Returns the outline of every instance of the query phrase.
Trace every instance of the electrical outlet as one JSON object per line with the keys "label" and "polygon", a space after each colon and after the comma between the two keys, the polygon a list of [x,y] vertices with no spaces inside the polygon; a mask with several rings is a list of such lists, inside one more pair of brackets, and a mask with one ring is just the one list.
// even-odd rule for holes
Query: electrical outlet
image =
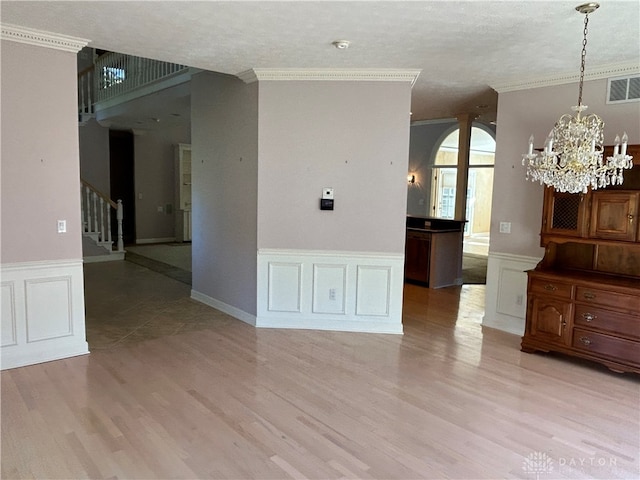
{"label": "electrical outlet", "polygon": [[520,294],[516,296],[516,305],[517,305],[521,306],[523,303],[523,296],[524,295]]}
{"label": "electrical outlet", "polygon": [[511,222],[500,222],[500,224],[499,229],[500,233],[510,234],[511,232]]}
{"label": "electrical outlet", "polygon": [[330,290],[329,288],[329,300],[334,301],[336,300],[336,290],[335,288],[331,288]]}

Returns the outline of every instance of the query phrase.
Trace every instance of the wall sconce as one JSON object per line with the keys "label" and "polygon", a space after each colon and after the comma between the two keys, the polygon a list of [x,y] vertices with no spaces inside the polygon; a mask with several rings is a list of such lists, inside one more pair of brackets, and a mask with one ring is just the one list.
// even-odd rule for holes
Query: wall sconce
{"label": "wall sconce", "polygon": [[415,174],[408,174],[407,179],[407,180],[409,184],[413,184],[417,181],[416,180]]}

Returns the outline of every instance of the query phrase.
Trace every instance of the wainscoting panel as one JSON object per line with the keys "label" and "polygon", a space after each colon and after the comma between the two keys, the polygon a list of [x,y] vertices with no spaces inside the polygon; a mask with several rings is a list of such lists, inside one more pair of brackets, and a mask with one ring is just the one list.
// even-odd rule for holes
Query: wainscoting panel
{"label": "wainscoting panel", "polygon": [[[263,249],[258,252],[258,289],[256,327],[311,329],[387,333],[402,333],[402,307],[404,255],[351,252]],[[298,276],[293,272],[298,265]],[[296,311],[293,306],[300,307]]]}
{"label": "wainscoting panel", "polygon": [[1,349],[2,369],[17,367],[85,354],[89,353],[85,332],[83,272],[82,260],[67,261],[32,262],[16,264],[3,264],[1,268],[2,278],[2,344]]}
{"label": "wainscoting panel", "polygon": [[25,280],[26,313],[27,343],[58,338],[66,336],[73,335],[71,293],[71,276],[31,280]]}
{"label": "wainscoting panel", "polygon": [[314,270],[313,283],[313,313],[338,314],[344,315],[346,312],[345,297],[347,274],[347,265],[343,264],[329,265],[319,264],[313,266]]}
{"label": "wainscoting panel", "polygon": [[0,327],[1,337],[0,347],[11,346],[17,344],[16,331],[16,316],[15,301],[14,282],[2,282],[1,289],[1,323]]}
{"label": "wainscoting panel", "polygon": [[378,316],[389,316],[390,294],[391,268],[382,266],[363,266],[359,265],[357,268],[357,278],[356,315],[361,316],[373,315]]}
{"label": "wainscoting panel", "polygon": [[527,278],[526,271],[534,268],[541,258],[520,256],[490,252],[488,257],[485,305],[485,314],[482,325],[518,335],[524,335],[527,298],[526,292],[527,286]]}
{"label": "wainscoting panel", "polygon": [[300,312],[301,308],[301,291],[302,285],[301,281],[302,267],[302,263],[283,263],[273,262],[268,265],[269,275],[268,274],[269,293],[268,310],[272,312]]}

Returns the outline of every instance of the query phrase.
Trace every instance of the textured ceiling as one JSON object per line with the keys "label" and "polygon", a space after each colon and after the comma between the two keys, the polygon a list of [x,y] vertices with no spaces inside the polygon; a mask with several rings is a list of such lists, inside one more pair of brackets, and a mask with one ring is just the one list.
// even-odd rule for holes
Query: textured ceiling
{"label": "textured ceiling", "polygon": [[[497,94],[490,86],[578,73],[584,16],[574,10],[579,1],[388,1],[335,1],[260,1],[256,2],[180,1],[111,1],[35,2],[2,0],[0,9],[2,22],[88,39],[92,47],[178,63],[209,70],[235,75],[252,68],[405,68],[422,70],[413,90],[412,102],[413,120],[448,118],[460,113],[477,112],[487,121],[495,117]],[[640,64],[640,2],[636,0],[601,0],[601,8],[590,16],[587,56],[587,71],[610,65]],[[351,41],[350,49],[337,50],[330,43],[342,39]]]}

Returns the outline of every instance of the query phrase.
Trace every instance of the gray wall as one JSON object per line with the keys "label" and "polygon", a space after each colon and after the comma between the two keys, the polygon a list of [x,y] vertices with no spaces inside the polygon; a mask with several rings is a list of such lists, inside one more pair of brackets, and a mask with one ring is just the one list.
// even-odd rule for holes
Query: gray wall
{"label": "gray wall", "polygon": [[[142,240],[165,239],[175,237],[175,185],[174,146],[179,143],[191,143],[190,126],[187,124],[183,126],[176,126],[140,132],[134,137],[136,210],[136,240]],[[172,205],[171,213],[167,213],[166,206]],[[158,212],[158,207],[162,207],[162,212]]]}
{"label": "gray wall", "polygon": [[433,214],[429,210],[431,191],[431,168],[440,143],[450,132],[458,128],[458,121],[454,119],[437,122],[419,122],[411,125],[410,134],[409,164],[408,171],[416,175],[416,183],[408,185],[407,206],[407,215],[429,216]]}
{"label": "gray wall", "polygon": [[[406,204],[406,182],[409,136],[410,88],[409,82],[291,81],[261,81],[260,86],[259,118],[260,140],[258,222],[258,248],[265,248],[403,253]],[[335,211],[320,211],[319,202],[324,187],[333,187],[335,194]]]}
{"label": "gray wall", "polygon": [[89,119],[86,124],[79,127],[80,161],[80,166],[81,178],[88,182],[105,195],[110,195],[110,176],[109,153],[109,130],[98,124],[94,119]]}
{"label": "gray wall", "polygon": [[[76,54],[8,41],[2,41],[1,72],[2,92],[1,117],[1,175],[2,179],[1,258],[2,263],[50,260],[77,259],[82,258],[81,241],[79,158],[76,79]],[[67,233],[57,234],[57,220],[67,220]]]}
{"label": "gray wall", "polygon": [[[571,113],[571,107],[576,103],[578,87],[576,83],[534,89],[501,93],[498,104],[496,157],[492,214],[490,251],[536,257],[542,256],[543,251],[539,246],[539,234],[541,225],[543,186],[525,180],[525,169],[521,164],[522,154],[526,153],[529,136],[534,135],[536,148],[542,148],[545,139],[555,122],[562,114]],[[586,113],[595,113],[602,117],[605,123],[605,144],[613,144],[616,133],[622,135],[623,131],[627,131],[630,145],[640,143],[640,108],[638,102],[613,105],[605,105],[607,79],[585,82],[583,100],[589,107]],[[512,222],[511,235],[498,232],[500,221]]]}
{"label": "gray wall", "polygon": [[192,78],[191,119],[192,128],[193,234],[192,244],[193,290],[237,308],[252,315],[256,315],[257,253],[258,100],[258,83],[247,85],[236,78],[203,71]]}

